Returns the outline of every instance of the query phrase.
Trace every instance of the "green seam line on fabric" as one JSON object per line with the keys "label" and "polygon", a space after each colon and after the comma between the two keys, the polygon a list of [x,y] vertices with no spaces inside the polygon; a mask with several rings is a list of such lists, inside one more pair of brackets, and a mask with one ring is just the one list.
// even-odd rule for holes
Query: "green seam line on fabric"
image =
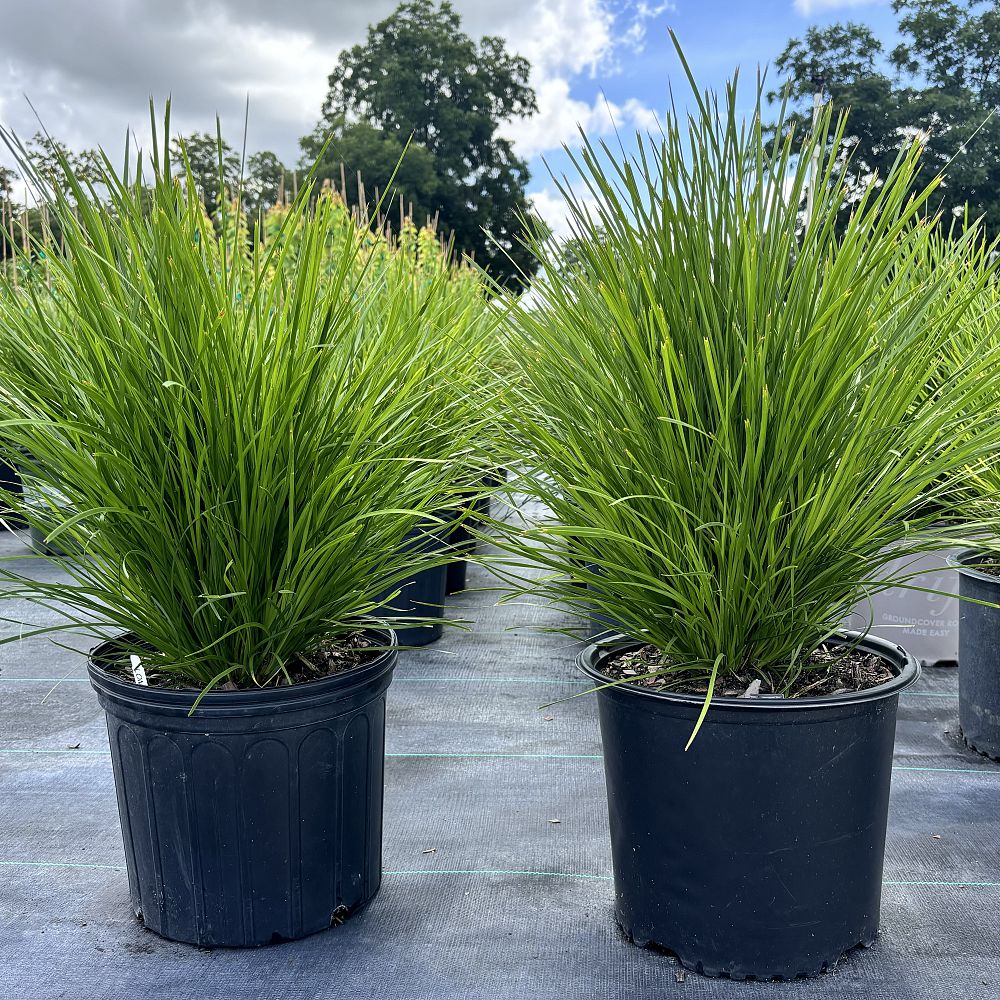
{"label": "green seam line on fabric", "polygon": [[926,772],[961,773],[987,774],[987,775],[1000,777],[1000,770],[992,769],[988,767],[976,768],[956,768],[929,766],[905,765],[893,765],[893,770],[903,771]]}
{"label": "green seam line on fabric", "polygon": [[382,875],[391,876],[414,876],[437,875],[466,876],[525,876],[548,877],[600,881],[610,881],[613,876],[594,874],[532,870],[472,869],[438,869],[422,870],[384,870]]}
{"label": "green seam line on fabric", "polygon": [[[485,752],[388,752],[384,755],[388,758],[396,758],[491,759],[563,759],[602,760],[602,755],[596,754],[524,753],[483,751]],[[0,754],[53,755],[63,754],[68,755],[81,755],[110,756],[110,750],[67,748],[0,748]]]}
{"label": "green seam line on fabric", "polygon": [[[591,881],[611,881],[613,876],[596,874],[534,870],[474,869],[402,869],[396,870],[388,869],[383,871],[384,876],[524,876],[575,879]],[[16,861],[0,860],[0,866],[51,869],[75,869],[109,871],[124,871],[126,866],[118,865],[73,862],[29,861]],[[1000,881],[897,880],[883,880],[883,886],[892,887],[988,888],[1000,888]]]}
{"label": "green seam line on fabric", "polygon": [[[601,754],[540,753],[526,753],[478,751],[476,752],[385,752],[385,758],[494,759],[557,760],[602,760]],[[77,755],[110,756],[110,750],[70,748],[0,748],[0,754],[51,755]],[[944,773],[982,774],[992,777],[1000,777],[1000,769],[992,769],[988,767],[974,768],[959,768],[911,765],[893,765],[893,771]]]}
{"label": "green seam line on fabric", "polygon": [[523,759],[568,759],[599,760],[603,759],[601,754],[526,753],[475,751],[473,752],[388,752],[384,755],[388,758],[433,758],[456,759],[476,758]]}
{"label": "green seam line on fabric", "polygon": [[960,881],[932,880],[883,880],[883,886],[892,887],[934,887],[957,888],[991,888],[1000,887],[1000,881]]}

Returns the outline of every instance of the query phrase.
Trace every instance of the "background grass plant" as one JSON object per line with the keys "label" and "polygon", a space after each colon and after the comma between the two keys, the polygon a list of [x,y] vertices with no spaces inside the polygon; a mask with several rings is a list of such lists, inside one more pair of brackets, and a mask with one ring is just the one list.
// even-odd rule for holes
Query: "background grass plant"
{"label": "background grass plant", "polygon": [[[942,234],[926,246],[925,255],[915,272],[918,280],[933,274],[950,276],[949,283],[933,305],[937,316],[953,332],[943,349],[939,367],[926,389],[932,397],[969,363],[969,359],[1000,344],[1000,275],[997,270],[998,244],[983,241],[963,255],[953,253],[949,240]],[[1000,455],[994,451],[985,455],[955,476],[949,484],[943,484],[937,501],[941,517],[956,523],[981,527],[977,537],[969,541],[995,548],[1000,519]],[[1000,411],[1000,384],[994,382],[987,387],[992,396],[984,401],[982,408],[994,412]],[[977,435],[980,414],[968,414],[968,434]],[[961,301],[970,282],[977,290],[968,306]]]}

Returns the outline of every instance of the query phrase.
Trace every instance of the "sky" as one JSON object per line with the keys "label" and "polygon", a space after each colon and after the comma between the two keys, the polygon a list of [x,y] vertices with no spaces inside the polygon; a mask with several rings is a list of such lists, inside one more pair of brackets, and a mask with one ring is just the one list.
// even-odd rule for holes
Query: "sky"
{"label": "sky", "polygon": [[[298,139],[316,124],[330,73],[340,50],[364,39],[367,25],[389,14],[398,0],[86,0],[0,0],[0,122],[26,138],[38,129],[35,111],[50,133],[76,149],[92,146],[119,151],[129,127],[144,141],[150,96],[160,101],[171,95],[175,131],[214,131],[216,113],[221,117],[224,137],[237,148],[241,145],[245,103],[251,102],[247,150],[272,149],[290,166],[299,161]],[[850,19],[868,22],[883,39],[892,39],[895,21],[888,0],[452,0],[469,35],[498,34],[530,61],[540,112],[503,128],[532,170],[531,191],[537,210],[559,231],[563,216],[550,171],[560,174],[567,168],[562,143],[573,144],[581,124],[593,138],[650,129],[666,109],[670,84],[677,91],[686,87],[667,29],[676,31],[700,86],[720,88],[738,65],[747,81],[779,55],[790,37],[800,36],[809,25]]]}

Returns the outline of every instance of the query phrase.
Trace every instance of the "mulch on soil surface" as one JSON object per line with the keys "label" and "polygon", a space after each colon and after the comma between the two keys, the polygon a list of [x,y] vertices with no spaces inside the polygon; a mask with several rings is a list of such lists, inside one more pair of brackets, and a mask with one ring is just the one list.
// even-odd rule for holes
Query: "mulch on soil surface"
{"label": "mulch on soil surface", "polygon": [[[891,679],[897,674],[888,661],[868,651],[848,646],[829,646],[823,645],[804,660],[798,675],[789,687],[781,693],[787,698],[814,697],[867,690]],[[603,671],[610,679],[649,689],[700,695],[707,695],[710,670],[700,666],[697,672],[672,668],[655,646],[647,644],[639,648],[621,653],[605,661]],[[764,695],[775,694],[784,672],[780,668],[767,671],[756,671],[748,668],[740,671],[721,673],[717,677],[714,696],[739,697],[749,693]],[[653,676],[647,676],[658,669],[666,671]]]}
{"label": "mulch on soil surface", "polygon": [[[298,654],[286,665],[287,677],[281,672],[269,686],[282,687],[326,678],[355,669],[370,661],[383,650],[363,632],[357,632],[322,644],[309,654]],[[158,665],[156,655],[142,656],[142,664],[149,687],[173,689],[196,689],[200,687],[166,665]],[[120,658],[105,660],[101,664],[108,672],[121,679],[135,683],[129,658],[124,652]],[[249,684],[239,686],[231,681],[224,681],[213,687],[214,691],[254,690],[257,686]]]}

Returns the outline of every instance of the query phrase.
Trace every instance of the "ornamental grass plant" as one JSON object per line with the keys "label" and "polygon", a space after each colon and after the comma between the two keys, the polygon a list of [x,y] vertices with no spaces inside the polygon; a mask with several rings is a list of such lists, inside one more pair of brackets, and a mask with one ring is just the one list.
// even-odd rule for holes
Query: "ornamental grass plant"
{"label": "ornamental grass plant", "polygon": [[[932,398],[979,353],[1000,345],[1000,276],[995,265],[1000,247],[984,240],[969,253],[959,258],[945,238],[941,237],[929,245],[922,266],[922,275],[950,274],[950,285],[934,305],[940,320],[953,331],[943,351],[940,365],[926,388]],[[942,517],[959,525],[979,527],[977,536],[962,539],[995,550],[1000,547],[997,537],[1000,526],[1000,460],[996,451],[985,454],[954,477],[949,488],[942,490],[939,502]],[[986,389],[991,391],[980,409],[994,413],[1000,411],[1000,385],[995,381]],[[961,304],[955,310],[955,298],[961,299],[970,279],[979,289],[967,307]],[[966,433],[973,437],[979,433],[979,413],[968,414]]]}
{"label": "ornamental grass plant", "polygon": [[[291,663],[321,647],[352,641],[385,592],[445,556],[400,548],[407,531],[459,509],[479,427],[457,392],[441,394],[440,296],[433,286],[415,300],[410,286],[374,277],[358,256],[361,236],[306,184],[282,222],[295,241],[277,238],[246,253],[240,226],[221,228],[235,236],[219,238],[204,211],[190,171],[170,159],[169,113],[148,157],[119,173],[104,157],[98,192],[63,163],[67,195],[52,193],[50,210],[62,224],[66,253],[52,259],[52,299],[5,290],[0,306],[4,338],[30,345],[38,366],[6,365],[0,373],[1,435],[8,453],[23,453],[28,481],[60,501],[48,511],[25,509],[27,518],[70,556],[62,562],[71,583],[37,581],[7,562],[6,593],[59,612],[63,620],[35,632],[72,629],[100,636],[122,633],[177,684],[206,688],[223,682],[239,688],[289,683]],[[350,231],[333,256],[325,251],[345,225]],[[448,373],[456,383],[471,376],[465,368]],[[25,175],[43,183],[22,156]]]}
{"label": "ornamental grass plant", "polygon": [[412,322],[419,323],[427,300],[435,302],[435,310],[423,320],[424,348],[438,396],[458,412],[465,409],[468,426],[476,428],[474,460],[470,462],[466,484],[473,493],[483,491],[483,477],[496,469],[485,417],[490,417],[500,380],[493,362],[501,347],[503,331],[498,312],[490,308],[488,286],[481,271],[467,261],[456,261],[430,225],[418,228],[406,220],[397,239],[390,237],[369,250],[373,260],[366,279],[366,294],[378,295],[381,287],[397,288]]}
{"label": "ornamental grass plant", "polygon": [[[432,223],[418,227],[410,217],[404,217],[397,235],[384,222],[374,223],[347,205],[341,194],[329,186],[322,187],[315,205],[324,204],[333,220],[322,248],[324,274],[331,273],[346,244],[357,244],[353,252],[354,266],[358,273],[358,294],[379,303],[392,303],[411,317],[402,323],[395,317],[387,326],[374,323],[373,336],[393,336],[392,329],[408,329],[411,321],[419,324],[424,336],[424,360],[437,365],[437,392],[451,397],[454,407],[468,407],[470,424],[481,425],[483,411],[492,402],[497,381],[496,360],[500,343],[500,312],[490,308],[490,296],[500,291],[490,286],[483,273],[469,260],[457,260]],[[262,217],[260,229],[266,246],[278,241],[294,259],[298,253],[304,219],[287,224],[288,206],[276,204]],[[493,470],[487,437],[479,435],[481,472]],[[233,221],[240,218],[239,205],[234,201],[223,224],[247,232],[246,224]],[[470,467],[474,489],[482,489],[478,467]],[[390,297],[384,295],[386,285],[394,290]]]}
{"label": "ornamental grass plant", "polygon": [[[761,86],[748,116],[734,80],[721,97],[699,92],[692,78],[691,114],[670,113],[658,136],[638,136],[635,154],[584,138],[580,153],[567,152],[578,177],[561,182],[574,239],[572,268],[552,241],[535,247],[543,262],[529,302],[516,307],[507,362],[518,370],[505,395],[508,452],[524,464],[515,488],[540,503],[548,516],[525,520],[505,531],[506,567],[521,588],[586,614],[592,609],[660,651],[651,669],[667,686],[706,693],[761,681],[761,691],[788,695],[804,688],[811,654],[832,635],[865,592],[897,582],[877,572],[899,554],[950,544],[929,530],[940,516],[935,501],[969,470],[997,452],[1000,432],[992,387],[1000,360],[994,338],[968,325],[961,360],[940,380],[941,359],[953,350],[957,326],[994,279],[992,266],[965,267],[978,246],[975,229],[945,245],[938,240],[932,204],[939,177],[922,187],[920,144],[903,149],[890,173],[854,190],[844,169],[845,121],[826,110],[810,134],[796,134],[781,107],[774,139],[763,127]],[[924,268],[930,253],[938,252],[955,266]],[[529,580],[525,565],[545,566],[542,577]],[[854,205],[842,232],[837,225],[846,204]],[[813,207],[806,219],[802,210],[811,183]]]}

